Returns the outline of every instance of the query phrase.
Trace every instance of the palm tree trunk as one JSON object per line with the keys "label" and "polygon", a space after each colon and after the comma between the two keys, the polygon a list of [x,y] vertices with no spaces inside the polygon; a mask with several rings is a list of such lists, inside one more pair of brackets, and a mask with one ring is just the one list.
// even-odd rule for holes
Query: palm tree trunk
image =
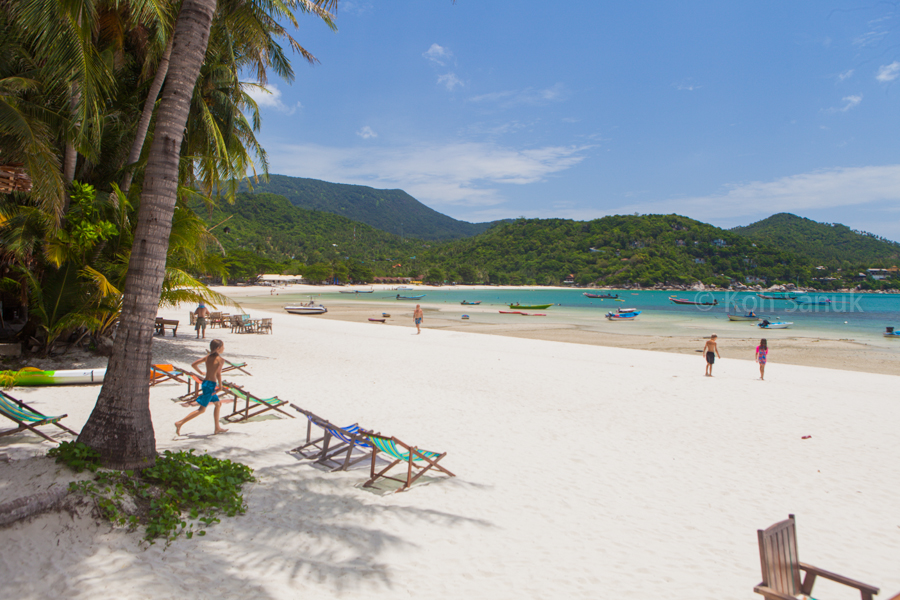
{"label": "palm tree trunk", "polygon": [[134,165],[140,158],[157,98],[167,75],[174,36],[169,41],[160,59],[155,76],[148,93],[130,153],[126,163],[127,170],[121,188],[123,192],[127,194],[134,176]]}
{"label": "palm tree trunk", "polygon": [[152,464],[156,455],[154,432],[149,409],[149,379],[152,337],[165,270],[168,242],[177,194],[179,155],[193,91],[205,54],[216,0],[184,0],[174,31],[171,59],[158,113],[153,142],[149,153],[134,239],[123,296],[123,306],[105,381],[91,416],[83,428],[78,440],[98,450],[105,465],[122,469],[142,468]]}

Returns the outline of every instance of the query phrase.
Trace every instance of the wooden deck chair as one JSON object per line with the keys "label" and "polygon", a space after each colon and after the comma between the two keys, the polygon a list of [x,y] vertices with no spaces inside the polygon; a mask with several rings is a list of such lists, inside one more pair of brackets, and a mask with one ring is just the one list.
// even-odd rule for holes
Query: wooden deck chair
{"label": "wooden deck chair", "polygon": [[0,414],[14,421],[18,424],[17,428],[0,432],[0,437],[17,433],[27,429],[51,442],[58,443],[58,441],[35,428],[39,426],[52,424],[61,429],[76,436],[80,435],[58,422],[68,416],[64,414],[59,416],[46,416],[19,400],[0,390]]}
{"label": "wooden deck chair", "polygon": [[248,375],[253,375],[247,371],[243,368],[248,366],[246,362],[235,363],[224,359],[224,364],[222,370],[223,374],[231,371],[238,370]]}
{"label": "wooden deck chair", "polygon": [[[289,403],[287,401],[279,399],[277,396],[269,398],[259,398],[238,385],[228,382],[223,382],[223,386],[222,393],[229,395],[233,397],[233,412],[222,418],[229,422],[238,422],[243,421],[268,411],[274,410],[287,416],[294,419],[294,416],[279,408]],[[238,408],[239,402],[244,402],[244,408]]]}
{"label": "wooden deck chair", "polygon": [[[361,428],[356,424],[344,427],[337,426],[291,403],[290,406],[307,417],[307,437],[304,443],[290,451],[329,467],[332,471],[345,470],[357,463],[368,458],[373,450],[371,443],[365,437],[369,432]],[[312,429],[313,424],[322,432],[321,437],[313,438]]]}
{"label": "wooden deck chair", "polygon": [[[374,446],[371,456],[371,465],[370,478],[363,487],[372,487],[379,478],[391,479],[404,485],[396,491],[404,491],[429,470],[433,468],[438,470],[451,477],[456,477],[450,471],[438,464],[447,454],[428,451],[409,446],[398,439],[377,434],[367,433],[366,437]],[[391,477],[385,474],[400,462],[407,464],[407,469],[405,478]],[[393,461],[386,467],[376,474],[376,459],[379,452],[386,454]]]}
{"label": "wooden deck chair", "polygon": [[[762,575],[762,582],[753,588],[755,592],[762,595],[768,600],[793,600],[810,595],[817,576],[860,590],[862,600],[872,600],[873,595],[879,594],[879,588],[850,579],[800,562],[798,556],[795,519],[794,515],[789,515],[788,519],[777,523],[764,530],[758,530],[758,538]],[[807,573],[802,581],[800,575],[801,570]]]}

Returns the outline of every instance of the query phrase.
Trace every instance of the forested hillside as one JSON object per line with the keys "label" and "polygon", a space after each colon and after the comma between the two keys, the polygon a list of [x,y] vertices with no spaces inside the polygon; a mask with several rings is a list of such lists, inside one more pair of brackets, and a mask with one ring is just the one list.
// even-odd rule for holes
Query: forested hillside
{"label": "forested hillside", "polygon": [[779,213],[761,221],[742,227],[735,227],[732,231],[760,243],[803,254],[818,264],[835,267],[847,267],[857,264],[864,264],[874,267],[887,267],[897,263],[900,256],[900,244],[865,232],[855,231],[844,225],[822,223],[787,213]]}
{"label": "forested hillside", "polygon": [[301,266],[348,263],[360,279],[371,279],[376,271],[380,274],[391,274],[408,262],[408,257],[416,255],[428,246],[427,242],[413,238],[404,239],[347,218],[325,212],[308,210],[294,206],[282,196],[264,193],[250,194],[237,194],[234,204],[224,204],[209,212],[205,206],[197,205],[193,207],[210,226],[216,226],[213,232],[222,244],[228,256],[226,260],[231,276],[243,278],[266,272],[289,272],[293,263],[296,272]]}
{"label": "forested hillside", "polygon": [[743,236],[678,215],[644,215],[640,216],[612,216],[587,222],[556,219],[521,219],[509,224],[499,225],[477,237],[443,244],[426,253],[427,259],[461,280],[545,284],[561,282],[571,273],[579,284],[598,283],[608,285],[634,283],[649,286],[659,283],[691,283],[698,280],[727,286],[730,281],[744,282],[748,276],[784,281],[807,280],[812,276],[810,261],[793,253],[754,243]]}
{"label": "forested hillside", "polygon": [[[402,190],[381,190],[365,186],[331,183],[318,180],[270,174],[269,182],[254,184],[253,193],[271,193],[283,196],[296,206],[307,209],[333,213],[403,237],[411,236],[426,240],[446,240],[474,236],[487,230],[493,223],[481,223],[475,224],[457,220],[429,208]],[[241,189],[247,192],[247,186],[245,182]]]}

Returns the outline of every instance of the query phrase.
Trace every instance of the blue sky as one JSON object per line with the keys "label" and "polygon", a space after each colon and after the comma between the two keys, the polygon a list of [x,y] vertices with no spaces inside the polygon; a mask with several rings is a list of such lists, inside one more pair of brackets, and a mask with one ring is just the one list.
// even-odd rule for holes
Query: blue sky
{"label": "blue sky", "polygon": [[268,94],[255,92],[264,120],[259,138],[269,153],[271,173],[405,190],[427,205],[452,217],[473,222],[512,217],[559,217],[585,220],[613,214],[674,212],[725,227],[750,223],[778,212],[790,212],[820,221],[838,222],[900,241],[900,4],[893,2],[832,2],[825,0],[638,2],[595,0],[559,3],[531,0],[354,0],[339,2],[335,33],[311,15],[302,16],[294,37],[321,62],[312,68],[296,57],[294,83],[271,79]]}

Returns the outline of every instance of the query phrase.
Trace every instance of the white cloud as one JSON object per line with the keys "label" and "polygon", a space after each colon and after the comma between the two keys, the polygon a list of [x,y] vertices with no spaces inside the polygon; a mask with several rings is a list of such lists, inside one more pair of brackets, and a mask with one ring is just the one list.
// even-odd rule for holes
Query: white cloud
{"label": "white cloud", "polygon": [[648,213],[675,213],[683,214],[705,221],[744,217],[768,216],[778,212],[801,213],[816,210],[853,207],[882,201],[900,202],[900,165],[854,167],[823,170],[781,178],[770,182],[751,182],[727,186],[723,192],[710,195],[620,206],[615,212],[626,214],[635,212]]}
{"label": "white cloud", "polygon": [[549,88],[541,89],[527,88],[523,90],[494,92],[473,97],[468,100],[477,103],[495,103],[504,108],[520,105],[533,105],[540,106],[566,100],[570,95],[562,83],[558,83]]}
{"label": "white cloud", "polygon": [[695,84],[691,79],[687,79],[680,82],[673,84],[676,89],[682,91],[693,91],[702,88],[703,86]]}
{"label": "white cloud", "polygon": [[260,108],[270,108],[289,115],[293,114],[298,108],[302,108],[302,104],[299,102],[292,106],[284,104],[280,90],[275,86],[271,84],[262,85],[255,81],[247,81],[241,83],[244,91],[248,95],[255,101]]}
{"label": "white cloud", "polygon": [[437,43],[433,43],[429,49],[422,55],[427,59],[439,65],[444,66],[452,60],[453,56],[452,52],[446,48],[439,45]]}
{"label": "white cloud", "polygon": [[842,98],[842,100],[846,104],[839,109],[843,112],[845,112],[855,107],[861,103],[862,99],[862,95],[853,95]]}
{"label": "white cloud", "polygon": [[498,187],[505,184],[524,185],[540,182],[551,175],[569,169],[582,161],[589,146],[557,146],[520,150],[483,143],[456,143],[444,145],[425,145],[396,148],[383,148],[376,152],[369,148],[339,148],[314,145],[268,145],[271,172],[383,188],[401,188],[425,203],[477,206],[497,205],[506,201]]}
{"label": "white cloud", "polygon": [[850,78],[854,73],[854,69],[850,69],[846,71],[837,75],[838,82],[839,81],[843,81]]}
{"label": "white cloud", "polygon": [[876,76],[877,81],[885,83],[892,81],[900,75],[900,62],[896,61],[888,65],[881,66]]}
{"label": "white cloud", "polygon": [[368,125],[362,128],[355,133],[363,139],[369,139],[378,137],[377,133]]}
{"label": "white cloud", "polygon": [[444,85],[448,90],[452,91],[455,87],[460,86],[464,86],[464,83],[453,73],[447,73],[447,74],[439,76],[437,82],[440,85]]}

